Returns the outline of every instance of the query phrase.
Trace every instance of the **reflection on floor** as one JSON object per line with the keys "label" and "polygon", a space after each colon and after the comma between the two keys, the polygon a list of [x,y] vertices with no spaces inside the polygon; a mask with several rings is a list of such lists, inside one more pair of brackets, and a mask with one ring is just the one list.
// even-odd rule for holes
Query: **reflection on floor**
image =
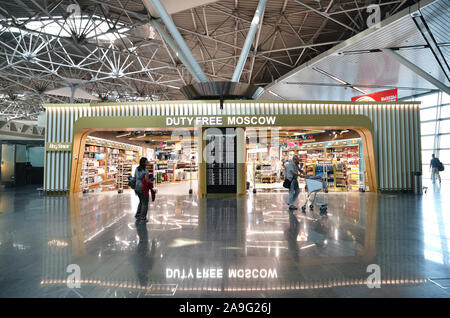
{"label": "reflection on floor", "polygon": [[[437,187],[429,186],[427,194],[420,196],[409,194],[339,193],[320,194],[320,199],[328,203],[328,215],[321,216],[317,208],[304,214],[300,211],[288,211],[286,201],[287,193],[265,192],[239,197],[200,197],[188,194],[189,187],[182,182],[176,190],[162,187],[155,202],[150,204],[147,225],[136,225],[133,220],[138,198],[130,191],[53,197],[40,195],[34,188],[4,189],[0,191],[0,297],[231,297],[450,297],[449,291],[438,286],[448,284],[448,280],[428,280],[450,277],[450,205],[444,195],[450,188],[450,183]],[[79,268],[81,288],[68,288],[76,277]],[[376,268],[380,269],[380,288],[368,288],[367,283],[378,284]],[[302,192],[299,205],[306,199]]]}
{"label": "reflection on floor", "polygon": [[184,181],[176,183],[174,183],[158,184],[156,187],[159,194],[179,194],[177,195],[184,194],[189,194],[189,189],[192,189],[192,191],[195,195],[197,193],[198,185],[198,181],[196,180],[192,180],[192,184],[191,185],[191,181]]}

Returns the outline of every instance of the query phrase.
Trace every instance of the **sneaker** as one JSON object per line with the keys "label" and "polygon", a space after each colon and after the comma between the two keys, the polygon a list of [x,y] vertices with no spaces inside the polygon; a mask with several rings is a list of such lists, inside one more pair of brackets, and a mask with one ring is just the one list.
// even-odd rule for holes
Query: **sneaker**
{"label": "sneaker", "polygon": [[295,206],[293,206],[295,205],[289,206],[289,209],[295,210],[299,209]]}

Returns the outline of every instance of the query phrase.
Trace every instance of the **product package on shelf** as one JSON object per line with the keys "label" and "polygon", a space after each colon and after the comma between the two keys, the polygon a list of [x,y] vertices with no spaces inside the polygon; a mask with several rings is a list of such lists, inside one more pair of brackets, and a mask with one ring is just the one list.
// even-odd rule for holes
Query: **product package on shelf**
{"label": "product package on shelf", "polygon": [[96,153],[95,155],[95,159],[100,160],[106,159],[105,158],[105,153]]}
{"label": "product package on shelf", "polygon": [[[346,177],[345,168],[341,163],[341,170],[338,170],[338,168],[336,168],[335,175],[336,183],[336,187],[343,188],[346,186]],[[337,167],[339,166],[338,164]]]}
{"label": "product package on shelf", "polygon": [[[139,151],[139,148],[131,145],[128,146],[122,143],[118,143],[109,140],[91,137],[88,137],[85,148],[85,153],[83,154],[84,164],[87,168],[93,168],[88,170],[86,169],[82,170],[81,186],[89,189],[89,191],[100,191],[113,190],[118,186],[126,186],[128,177],[131,173],[131,165],[136,163]],[[136,150],[124,149],[136,147]],[[126,161],[127,158],[131,160]]]}
{"label": "product package on shelf", "polygon": [[273,183],[277,181],[277,172],[274,168],[270,162],[258,162],[256,163],[255,164],[255,182],[258,183]]}
{"label": "product package on shelf", "polygon": [[175,181],[181,181],[186,180],[186,171],[185,173],[184,169],[176,169],[175,172]]}

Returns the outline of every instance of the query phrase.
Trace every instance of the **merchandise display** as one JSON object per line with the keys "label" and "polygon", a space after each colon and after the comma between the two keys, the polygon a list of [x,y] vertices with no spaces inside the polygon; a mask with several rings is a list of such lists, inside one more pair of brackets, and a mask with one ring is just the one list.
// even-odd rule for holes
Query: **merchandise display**
{"label": "merchandise display", "polygon": [[[184,148],[181,143],[170,146],[165,143],[158,144],[151,148],[144,142],[134,142],[134,144],[130,144],[118,142],[111,140],[89,136],[86,141],[83,158],[81,178],[80,185],[84,192],[100,192],[105,191],[129,189],[128,182],[128,178],[133,175],[135,169],[139,163],[140,157],[147,155],[149,161],[147,167],[149,171],[155,178],[155,184],[167,184],[198,179],[198,168],[195,162],[197,155],[194,147]],[[142,147],[136,146],[142,143]]]}
{"label": "merchandise display", "polygon": [[[297,138],[296,133],[292,133],[294,136],[291,141],[288,136],[283,141],[283,145],[272,147],[268,145],[256,144],[248,144],[247,157],[247,169],[251,169],[247,178],[250,183],[256,185],[257,188],[282,188],[281,185],[284,179],[284,166],[293,155],[298,155],[300,160],[300,165],[304,170],[308,177],[318,176],[327,182],[329,191],[349,191],[368,190],[365,184],[364,163],[360,138],[356,138],[340,140],[322,141],[318,142],[310,136],[301,142]],[[329,134],[328,132],[324,132],[315,136],[321,140],[326,139]],[[304,185],[304,179],[299,178],[299,183]]]}
{"label": "merchandise display", "polygon": [[334,141],[330,141],[305,144],[299,147],[292,149],[285,149],[283,152],[286,157],[289,153],[299,155],[301,164],[305,166],[305,171],[308,176],[321,176],[327,179],[329,190],[343,191],[347,190],[352,191],[357,191],[361,189],[366,190],[364,171],[363,157],[360,137],[354,139]]}
{"label": "merchandise display", "polygon": [[195,164],[191,164],[187,162],[177,161],[161,161],[149,161],[147,166],[147,170],[156,178],[156,182],[161,184],[166,183],[181,181],[186,181],[190,179],[190,172],[193,180],[197,180],[198,176],[197,166]]}
{"label": "merchandise display", "polygon": [[141,147],[115,142],[93,137],[89,137],[86,141],[82,167],[81,182],[81,186],[84,192],[103,191],[128,188],[127,183],[128,177],[132,172],[132,166],[138,162],[141,151]]}
{"label": "merchandise display", "polygon": [[261,163],[256,163],[255,180],[256,183],[273,183],[277,181],[277,170],[270,164],[266,164],[259,162]]}

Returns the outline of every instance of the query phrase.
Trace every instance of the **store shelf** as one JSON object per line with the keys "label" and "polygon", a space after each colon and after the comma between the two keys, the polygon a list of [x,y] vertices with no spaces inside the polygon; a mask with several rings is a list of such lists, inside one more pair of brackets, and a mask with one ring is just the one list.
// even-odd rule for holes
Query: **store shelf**
{"label": "store shelf", "polygon": [[[355,179],[351,179],[352,171],[356,170],[354,174],[360,174],[360,166],[364,159],[360,157],[360,147],[358,139],[352,139],[348,140],[343,140],[323,142],[318,142],[310,143],[282,150],[282,154],[285,156],[293,153],[299,155],[300,161],[307,176],[325,175],[325,171],[321,166],[325,165],[329,167],[326,178],[329,183],[329,187],[341,190],[345,189],[349,186],[359,182],[359,178]],[[336,161],[338,157],[340,160]]]}
{"label": "store shelf", "polygon": [[[88,184],[87,187],[95,187],[93,186],[113,188],[119,185],[119,180],[120,178],[124,178],[123,182],[120,182],[121,185],[125,185],[128,181],[127,179],[131,172],[132,165],[137,163],[137,159],[140,153],[140,147],[133,146],[106,140],[94,139],[89,139],[89,136],[85,148],[85,154],[83,159],[82,182],[87,178],[96,179],[101,176],[104,180]],[[123,167],[123,174],[119,175],[118,167],[122,161]],[[98,173],[97,169],[103,169],[104,173]],[[126,160],[127,154],[130,161]],[[94,157],[90,156],[95,153]]]}

